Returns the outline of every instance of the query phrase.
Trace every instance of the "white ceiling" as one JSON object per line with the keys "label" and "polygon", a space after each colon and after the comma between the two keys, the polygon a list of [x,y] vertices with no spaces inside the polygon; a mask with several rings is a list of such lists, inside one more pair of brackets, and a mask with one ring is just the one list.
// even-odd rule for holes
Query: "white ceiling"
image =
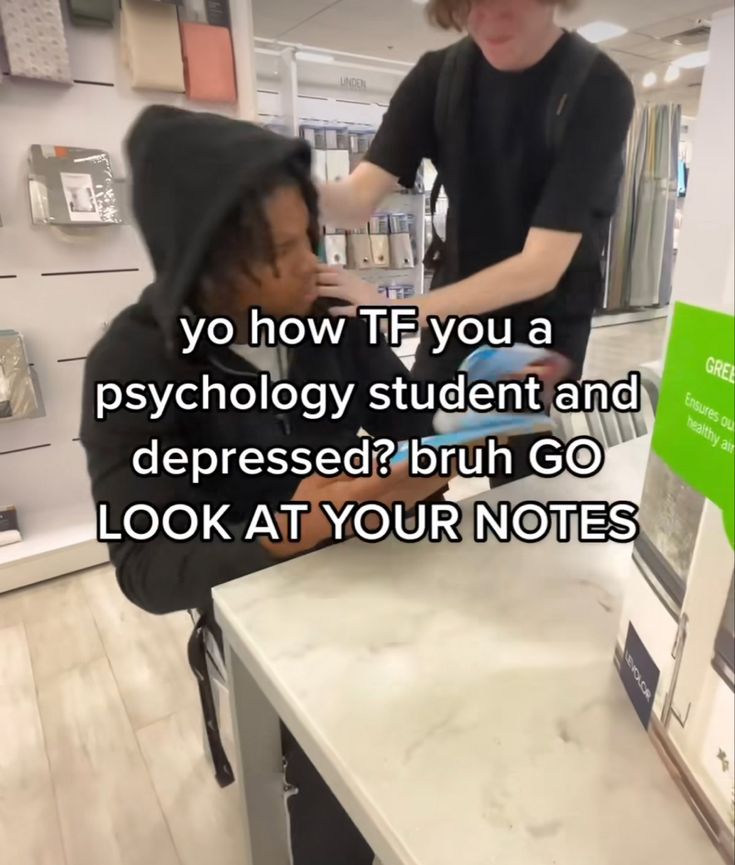
{"label": "white ceiling", "polygon": [[[256,36],[340,51],[413,62],[425,51],[445,46],[457,38],[457,34],[447,33],[431,28],[425,20],[423,7],[412,0],[252,0]],[[630,33],[603,46],[630,75],[639,90],[641,75],[650,70],[657,71],[660,85],[644,92],[648,98],[681,102],[686,113],[695,113],[702,77],[702,70],[685,71],[674,85],[663,85],[663,76],[671,60],[690,51],[704,49],[706,44],[677,47],[664,41],[664,37],[695,27],[700,19],[708,19],[714,11],[733,5],[734,0],[705,3],[701,0],[584,0],[575,12],[560,19],[560,23],[571,29],[596,20],[612,21],[627,27]]]}

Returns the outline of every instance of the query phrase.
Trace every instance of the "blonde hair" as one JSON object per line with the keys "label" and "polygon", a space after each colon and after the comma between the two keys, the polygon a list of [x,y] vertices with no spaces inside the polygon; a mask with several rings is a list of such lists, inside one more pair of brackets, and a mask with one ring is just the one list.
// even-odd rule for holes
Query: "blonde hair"
{"label": "blonde hair", "polygon": [[[473,0],[429,0],[426,9],[427,16],[431,24],[445,30],[454,29],[461,32],[465,27]],[[569,11],[578,5],[579,0],[540,0],[544,3],[561,7],[564,11]]]}

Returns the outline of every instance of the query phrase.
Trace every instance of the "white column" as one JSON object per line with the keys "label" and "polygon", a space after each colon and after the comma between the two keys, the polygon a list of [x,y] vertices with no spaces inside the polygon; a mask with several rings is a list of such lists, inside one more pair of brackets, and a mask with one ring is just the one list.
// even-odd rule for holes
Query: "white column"
{"label": "white column", "polygon": [[288,47],[280,53],[279,62],[279,72],[282,85],[282,109],[283,119],[291,134],[295,136],[299,135],[298,89],[297,66],[295,55],[295,48]]}
{"label": "white column", "polygon": [[733,36],[734,14],[732,9],[714,15],[710,43],[710,61],[705,71],[698,117],[694,133],[694,158],[688,194],[684,209],[680,244],[674,281],[672,300],[721,311],[732,311],[732,299],[722,307],[723,284],[732,298],[731,266],[735,225],[733,202],[735,195],[734,132],[735,76]]}
{"label": "white column", "polygon": [[230,4],[231,26],[236,69],[236,79],[238,94],[238,116],[245,120],[256,121],[258,116],[255,60],[254,49],[254,30],[251,0],[235,0]]}

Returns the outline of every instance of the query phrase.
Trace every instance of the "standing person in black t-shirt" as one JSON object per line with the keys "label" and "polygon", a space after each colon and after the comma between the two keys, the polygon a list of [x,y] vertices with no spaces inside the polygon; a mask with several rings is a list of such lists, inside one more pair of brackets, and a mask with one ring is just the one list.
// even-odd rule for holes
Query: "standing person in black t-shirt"
{"label": "standing person in black t-shirt", "polygon": [[[551,386],[562,378],[581,376],[594,311],[602,296],[601,253],[616,198],[623,149],[635,104],[631,82],[609,57],[597,51],[570,108],[562,140],[553,148],[547,136],[549,117],[562,111],[566,95],[554,109],[555,82],[568,66],[577,38],[555,25],[555,6],[571,7],[571,0],[429,0],[428,15],[436,25],[468,32],[465,80],[453,93],[449,113],[453,120],[443,126],[437,123],[436,105],[443,67],[450,49],[425,54],[400,85],[366,158],[346,180],[322,187],[322,211],[327,222],[348,226],[364,222],[398,182],[411,189],[422,159],[431,159],[448,187],[449,207],[446,255],[454,266],[440,268],[429,295],[403,303],[418,306],[422,322],[429,316],[493,314],[513,320],[515,342],[527,340],[529,320],[544,316],[552,322],[559,361],[535,372]],[[385,304],[374,289],[349,272],[322,267],[321,293],[358,305]],[[439,358],[430,356],[431,338],[425,330],[413,373],[423,379],[447,380],[471,349],[456,344]]]}

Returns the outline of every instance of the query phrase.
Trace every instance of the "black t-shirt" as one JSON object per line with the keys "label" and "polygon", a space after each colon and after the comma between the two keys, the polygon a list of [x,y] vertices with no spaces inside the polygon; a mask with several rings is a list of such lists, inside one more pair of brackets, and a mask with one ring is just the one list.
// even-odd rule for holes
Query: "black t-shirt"
{"label": "black t-shirt", "polygon": [[[537,303],[502,311],[517,320],[516,339],[524,339],[524,323],[535,314],[548,314],[555,324],[556,347],[581,365],[586,347],[590,318],[598,301],[602,282],[600,259],[609,219],[615,206],[615,178],[635,104],[631,81],[608,56],[600,53],[576,99],[559,151],[551,152],[546,138],[546,118],[555,76],[570,42],[565,33],[539,63],[523,72],[502,72],[493,68],[477,49],[473,69],[468,150],[461,195],[449,207],[458,207],[460,228],[459,271],[463,278],[521,252],[531,227],[583,234],[583,240],[569,271],[553,294]],[[435,98],[446,50],[425,54],[398,88],[366,159],[398,177],[403,185],[411,187],[422,159],[429,158],[442,170],[435,128]]]}

